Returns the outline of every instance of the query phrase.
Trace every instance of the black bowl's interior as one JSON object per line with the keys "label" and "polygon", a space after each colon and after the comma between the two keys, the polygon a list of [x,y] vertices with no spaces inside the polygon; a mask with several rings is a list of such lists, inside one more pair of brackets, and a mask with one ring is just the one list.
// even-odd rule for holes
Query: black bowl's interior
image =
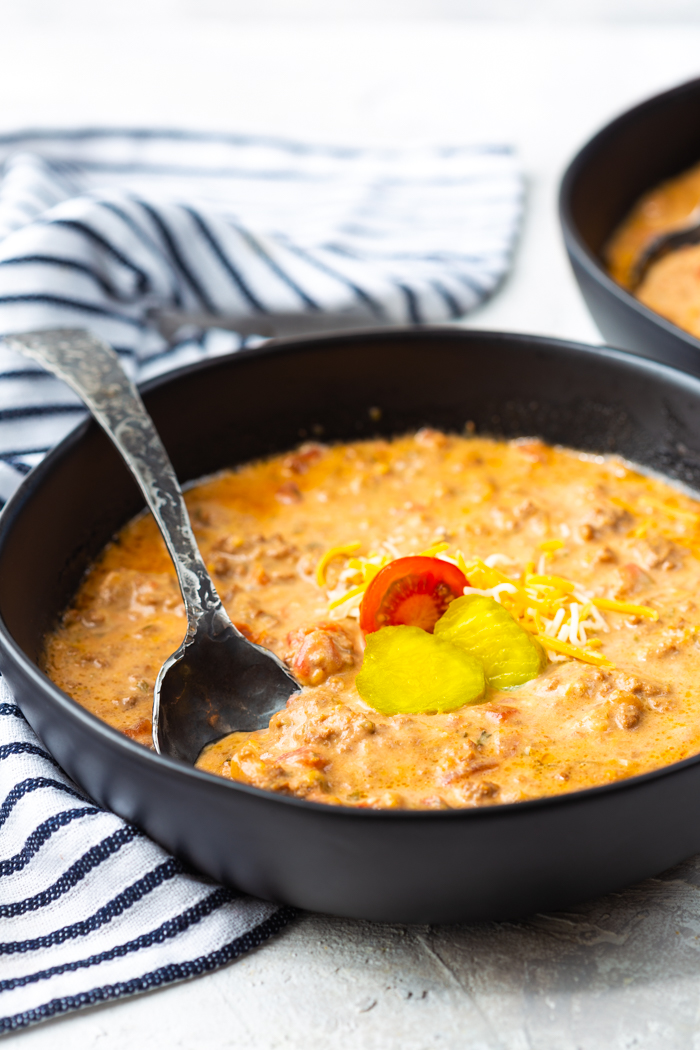
{"label": "black bowl's interior", "polygon": [[700,161],[700,78],[650,99],[622,115],[600,131],[574,158],[563,178],[560,196],[560,217],[567,250],[582,292],[598,326],[609,344],[700,374],[700,341],[646,308],[608,277],[602,261],[602,250],[613,231],[643,193]]}
{"label": "black bowl's interior", "polygon": [[[288,449],[309,437],[333,441],[402,433],[426,424],[460,432],[470,420],[479,432],[505,436],[536,434],[548,441],[594,451],[614,451],[700,488],[700,456],[678,442],[687,435],[685,422],[677,419],[633,373],[610,383],[600,398],[600,360],[591,356],[590,368],[566,382],[566,359],[554,342],[511,336],[443,329],[432,332],[408,330],[358,339],[351,335],[309,341],[302,358],[295,344],[236,357],[234,387],[229,378],[229,358],[146,387],[146,402],[183,483],[220,469]],[[43,635],[72,597],[85,570],[116,530],[144,504],[123,462],[99,428],[88,422],[68,440],[72,455],[53,457],[50,469],[42,468],[35,526],[42,534],[29,564],[25,555],[30,501],[22,501],[22,531],[8,528],[0,581],[0,605],[8,628],[24,650],[36,660]],[[335,360],[344,347],[352,351],[353,374],[340,379]],[[490,362],[508,347],[508,376]],[[48,530],[40,508],[49,503],[54,508]],[[5,512],[8,519],[20,510],[15,503]],[[435,375],[428,391],[428,370]]]}
{"label": "black bowl's interior", "polygon": [[[69,600],[87,566],[109,538],[142,504],[131,477],[97,426],[89,422],[77,430],[32,473],[0,517],[0,665],[30,722],[69,774],[97,800],[137,824],[169,849],[215,878],[258,895],[339,914],[392,921],[423,922],[506,917],[567,904],[657,872],[700,848],[700,758],[610,786],[554,798],[477,810],[433,812],[367,811],[317,805],[217,779],[148,752],[95,719],[49,682],[35,666],[43,634]],[[479,432],[509,436],[530,435],[596,452],[614,451],[700,490],[700,380],[629,355],[531,337],[446,329],[412,329],[353,334],[294,342],[222,358],[152,384],[144,397],[182,481],[292,446],[311,435],[330,441],[401,432],[426,424],[459,431],[471,420]]]}

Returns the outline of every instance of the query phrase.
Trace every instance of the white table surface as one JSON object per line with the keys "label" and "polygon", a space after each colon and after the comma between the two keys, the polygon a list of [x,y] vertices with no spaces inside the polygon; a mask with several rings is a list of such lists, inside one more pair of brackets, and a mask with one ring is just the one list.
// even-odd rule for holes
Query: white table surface
{"label": "white table surface", "polygon": [[[530,19],[487,22],[447,17],[410,21],[381,18],[396,7],[361,3],[362,19],[348,22],[284,19],[285,2],[266,3],[267,19],[248,18],[255,6],[240,0],[237,14],[225,0],[124,0],[117,11],[97,0],[0,0],[0,130],[31,126],[94,124],[180,125],[271,133],[341,143],[510,141],[520,149],[530,185],[527,218],[513,274],[496,298],[468,320],[468,325],[527,331],[600,342],[570,274],[560,239],[555,208],[557,182],[568,158],[595,129],[631,103],[700,72],[699,6],[676,0],[665,6],[670,14],[686,11],[695,21],[666,23],[661,2],[636,4],[658,21],[635,22],[633,1],[617,0],[618,21],[601,19],[613,8],[578,0],[557,23],[546,16],[557,8],[545,0],[522,4]],[[700,1046],[700,859],[630,890],[562,913],[497,926],[403,927],[304,915],[260,950],[212,975],[150,994],[74,1014],[10,1037],[24,1050],[119,1050],[123,1048],[364,1050],[450,1048],[465,1050],[698,1050]],[[455,13],[460,4],[439,0],[438,14]],[[498,0],[498,14],[518,9],[506,0]],[[474,0],[471,8],[481,14],[489,6]],[[306,13],[321,10],[309,0]],[[420,2],[409,10],[431,10]]]}

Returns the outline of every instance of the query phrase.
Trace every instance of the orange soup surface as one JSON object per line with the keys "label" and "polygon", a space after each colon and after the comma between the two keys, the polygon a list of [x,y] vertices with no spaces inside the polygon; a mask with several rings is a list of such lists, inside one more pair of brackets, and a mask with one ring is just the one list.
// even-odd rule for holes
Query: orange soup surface
{"label": "orange soup surface", "polygon": [[[221,777],[321,803],[366,807],[441,808],[493,805],[583,789],[653,770],[700,752],[700,503],[668,483],[642,474],[621,460],[547,446],[534,438],[508,442],[423,430],[407,436],[327,446],[314,444],[205,479],[187,491],[186,499],[202,554],[231,618],[246,635],[286,660],[302,687],[263,731],[230,735],[206,749],[197,765]],[[359,624],[365,586],[383,564],[422,553],[456,565],[465,566],[472,593],[493,596],[535,642],[544,662],[531,680],[515,688],[488,687],[479,700],[447,711],[383,714],[361,697],[356,684],[366,641]],[[86,709],[146,747],[151,746],[151,704],[157,669],[183,638],[186,619],[174,571],[153,519],[145,513],[127,524],[91,568],[60,624],[46,637],[43,665],[49,677]]]}
{"label": "orange soup surface", "polygon": [[648,192],[637,202],[612,236],[604,254],[611,276],[636,296],[643,304],[691,334],[700,338],[700,244],[687,244],[653,261],[638,282],[637,264],[645,250],[660,236],[683,228],[698,221],[700,217],[700,163],[691,169],[665,182]]}

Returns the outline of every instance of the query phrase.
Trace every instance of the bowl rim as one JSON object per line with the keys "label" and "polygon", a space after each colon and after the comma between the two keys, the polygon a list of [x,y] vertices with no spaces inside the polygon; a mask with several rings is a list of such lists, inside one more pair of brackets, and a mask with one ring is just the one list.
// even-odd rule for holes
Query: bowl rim
{"label": "bowl rim", "polygon": [[584,241],[573,216],[571,201],[575,184],[591,158],[626,126],[633,123],[641,116],[687,94],[700,93],[700,76],[646,99],[618,115],[597,131],[579,150],[570,161],[561,179],[558,200],[559,217],[565,246],[570,255],[595,281],[603,286],[607,292],[644,320],[656,324],[669,335],[682,341],[695,351],[700,350],[700,338],[694,336],[643,304],[613,279]]}
{"label": "bowl rim", "polygon": [[[474,821],[506,819],[516,814],[562,806],[575,806],[586,800],[612,793],[628,792],[700,764],[700,753],[648,772],[575,791],[489,806],[446,809],[374,809],[314,802],[226,779],[155,752],[135,742],[90,712],[57,686],[27,655],[13,637],[0,613],[0,648],[2,659],[14,662],[25,678],[71,719],[81,723],[88,732],[98,734],[109,747],[124,750],[131,760],[141,765],[188,778],[224,791],[243,793],[266,803],[277,804],[348,820],[421,821]],[[219,366],[247,360],[291,355],[309,344],[330,342],[333,346],[353,341],[360,335],[385,340],[430,336],[441,338],[458,335],[468,341],[521,342],[565,352],[583,353],[621,363],[641,372],[672,380],[700,399],[700,379],[675,367],[636,355],[630,351],[534,334],[467,328],[451,325],[393,326],[280,338],[255,346],[184,365],[139,384],[140,393],[146,395],[184,377]],[[40,488],[56,461],[67,455],[98,424],[89,416],[74,427],[25,478],[0,512],[0,549],[27,500]]]}

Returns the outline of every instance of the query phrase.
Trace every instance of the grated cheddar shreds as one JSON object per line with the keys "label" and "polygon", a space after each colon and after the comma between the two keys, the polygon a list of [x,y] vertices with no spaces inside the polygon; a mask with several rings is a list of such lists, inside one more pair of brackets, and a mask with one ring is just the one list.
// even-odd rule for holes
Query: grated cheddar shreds
{"label": "grated cheddar shreds", "polygon": [[[495,562],[506,562],[502,555],[492,554],[487,561],[478,557],[467,559],[459,548],[450,554],[450,543],[440,541],[419,554],[426,557],[441,557],[457,565],[469,581],[464,593],[480,593],[490,596],[503,605],[526,631],[540,640],[550,653],[607,668],[615,666],[601,653],[595,651],[602,644],[599,638],[590,638],[589,633],[610,630],[600,610],[658,620],[658,613],[648,606],[595,597],[575,582],[558,575],[534,572],[534,563],[530,563],[516,576],[510,576],[496,567]],[[350,555],[355,553],[360,543],[332,547],[319,562],[316,578],[325,580],[326,567],[333,558],[344,555],[347,559],[339,587],[346,586],[345,593],[329,592],[329,613],[350,602],[350,615],[358,615],[358,601],[371,581],[384,566],[395,560],[395,556],[373,552],[367,557]],[[563,540],[549,540],[539,545],[540,550],[550,554],[563,548]]]}
{"label": "grated cheddar shreds", "polygon": [[360,541],[355,541],[344,545],[335,546],[326,551],[319,561],[316,570],[316,581],[320,587],[324,587],[326,582],[326,572],[331,561],[336,557],[354,553],[363,545]]}
{"label": "grated cheddar shreds", "polygon": [[444,541],[436,544],[421,552],[420,551],[420,556],[429,557],[434,557],[448,550],[450,545]]}
{"label": "grated cheddar shreds", "polygon": [[[611,496],[610,501],[637,521],[627,533],[629,539],[645,539],[652,535],[680,544],[695,558],[700,559],[700,514],[682,508],[647,494],[639,498],[636,504],[618,497]],[[655,512],[660,512],[673,522],[675,527],[663,527],[654,516]]]}
{"label": "grated cheddar shreds", "polygon": [[607,669],[611,670],[615,668],[615,664],[610,661],[600,653],[592,652],[588,650],[545,635],[538,635],[538,639],[545,648],[564,655]]}
{"label": "grated cheddar shreds", "polygon": [[525,580],[526,586],[543,586],[548,587],[566,594],[572,593],[577,588],[575,584],[560,577],[551,575],[531,574],[527,574]]}
{"label": "grated cheddar shreds", "polygon": [[693,527],[696,531],[700,529],[700,513],[684,510],[677,506],[670,504],[651,495],[641,496],[636,505],[615,496],[610,496],[610,502],[626,511],[633,516],[648,518],[653,511],[660,511],[667,515],[680,521],[684,521]]}
{"label": "grated cheddar shreds", "polygon": [[560,539],[552,539],[550,540],[544,541],[539,544],[539,548],[544,554],[552,553],[564,547],[564,541]]}
{"label": "grated cheddar shreds", "polygon": [[328,604],[328,610],[331,611],[352,598],[364,592],[366,588],[367,584],[363,584],[352,588],[340,597],[335,599]]}
{"label": "grated cheddar shreds", "polygon": [[658,620],[659,616],[658,612],[650,607],[611,599],[599,598],[593,598],[592,602],[597,608],[608,611],[612,611],[632,615],[638,615],[656,621]]}

